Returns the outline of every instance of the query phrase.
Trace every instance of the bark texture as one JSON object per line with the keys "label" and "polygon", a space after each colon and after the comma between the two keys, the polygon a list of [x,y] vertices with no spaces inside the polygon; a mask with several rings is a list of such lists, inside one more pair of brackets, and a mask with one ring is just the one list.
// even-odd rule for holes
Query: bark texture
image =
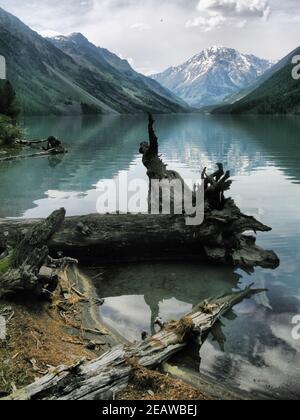
{"label": "bark texture", "polygon": [[13,232],[14,239],[12,247],[8,245],[4,254],[0,259],[0,297],[11,292],[28,291],[40,292],[45,288],[50,292],[56,289],[58,279],[54,268],[46,267],[51,263],[53,267],[53,261],[50,262],[47,244],[50,239],[57,230],[59,230],[65,217],[65,210],[61,209],[51,214],[48,218],[35,224],[25,232],[17,231]]}
{"label": "bark texture", "polygon": [[[207,215],[203,224],[199,226],[186,226],[184,216],[146,215],[113,215],[91,215],[66,218],[59,230],[55,232],[48,243],[52,256],[61,251],[66,255],[78,259],[82,263],[90,264],[95,263],[107,263],[174,260],[207,260],[217,263],[251,269],[258,265],[267,268],[276,268],[279,264],[279,259],[273,251],[265,251],[255,244],[257,238],[242,235],[244,231],[267,232],[272,229],[253,218],[242,214],[230,199],[222,211],[214,210]],[[14,244],[18,233],[30,230],[34,226],[42,222],[39,220],[0,220],[0,248],[5,248],[7,243]]]}

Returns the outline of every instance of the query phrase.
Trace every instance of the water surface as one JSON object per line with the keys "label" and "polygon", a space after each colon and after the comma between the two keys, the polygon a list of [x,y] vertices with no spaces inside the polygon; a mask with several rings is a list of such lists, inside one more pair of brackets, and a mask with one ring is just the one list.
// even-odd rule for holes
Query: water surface
{"label": "water surface", "polygon": [[[188,312],[202,299],[248,285],[253,282],[259,287],[267,288],[268,292],[243,302],[219,324],[201,349],[201,372],[223,382],[252,393],[291,398],[300,398],[300,341],[292,338],[292,318],[300,312],[300,288],[299,284],[300,266],[300,117],[214,117],[197,115],[157,116],[157,131],[160,142],[160,150],[169,167],[179,170],[186,178],[198,177],[203,166],[214,169],[214,164],[220,161],[231,170],[234,182],[231,192],[241,209],[273,227],[273,232],[258,235],[258,241],[263,247],[276,250],[281,260],[281,266],[276,271],[257,269],[251,275],[238,270],[192,263],[150,264],[128,265],[103,270],[103,276],[97,280],[98,293],[107,300],[101,310],[104,321],[112,328],[129,341],[139,339],[142,331],[153,332],[153,321],[158,314],[165,319],[175,319]],[[25,120],[28,138],[42,138],[51,134],[63,138],[69,150],[69,155],[0,164],[0,217],[35,217],[46,216],[53,210],[64,205],[69,216],[96,212],[97,189],[103,179],[114,179],[120,171],[126,171],[130,179],[146,176],[138,150],[139,143],[147,138],[145,117],[123,117],[52,118],[34,118]],[[191,356],[180,361],[191,366]],[[198,360],[195,356],[193,368],[198,369]]]}

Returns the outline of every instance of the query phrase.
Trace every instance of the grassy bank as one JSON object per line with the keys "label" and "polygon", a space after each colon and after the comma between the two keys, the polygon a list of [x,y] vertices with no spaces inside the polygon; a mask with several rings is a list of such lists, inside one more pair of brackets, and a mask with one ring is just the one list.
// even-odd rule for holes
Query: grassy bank
{"label": "grassy bank", "polygon": [[0,148],[10,148],[15,147],[15,140],[22,137],[22,131],[14,121],[9,117],[4,115],[0,115]]}

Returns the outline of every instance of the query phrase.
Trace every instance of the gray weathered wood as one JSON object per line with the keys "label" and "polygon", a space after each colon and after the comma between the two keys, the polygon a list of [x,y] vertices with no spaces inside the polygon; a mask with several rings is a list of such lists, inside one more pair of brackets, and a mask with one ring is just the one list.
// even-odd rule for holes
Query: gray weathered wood
{"label": "gray weathered wood", "polygon": [[[91,215],[66,218],[61,227],[52,237],[48,245],[53,255],[59,251],[84,263],[111,263],[139,261],[188,260],[209,260],[217,263],[248,268],[252,268],[257,265],[269,268],[276,268],[280,262],[274,251],[265,251],[255,245],[255,238],[249,240],[242,235],[246,231],[269,232],[271,228],[241,213],[232,201],[227,201],[223,210],[210,212],[201,226],[186,226],[184,216],[149,215],[145,214],[136,215],[130,214]],[[17,233],[25,232],[41,220],[11,220],[1,219],[0,224],[0,248],[5,248],[7,241],[13,244]]]}
{"label": "gray weathered wood", "polygon": [[52,276],[48,271],[46,274],[46,266],[49,254],[49,250],[47,244],[50,239],[56,231],[60,228],[65,217],[65,210],[61,209],[52,213],[48,218],[37,223],[31,226],[24,235],[15,231],[14,236],[15,240],[12,248],[8,247],[8,253],[0,262],[0,268],[2,267],[0,274],[0,297],[8,293],[21,291],[25,290],[30,291],[41,291],[45,285],[51,282],[57,282],[57,278],[54,273]]}
{"label": "gray weathered wood", "polygon": [[140,367],[154,368],[188,345],[189,340],[196,335],[200,344],[205,336],[220,317],[236,304],[255,293],[261,292],[248,288],[243,291],[234,293],[204,302],[197,307],[194,312],[177,322],[168,323],[162,331],[150,338],[142,342],[130,345],[117,346],[96,360],[89,362],[81,361],[71,366],[61,366],[53,370],[47,375],[28,386],[19,390],[5,399],[10,400],[109,400],[126,387],[132,372]]}

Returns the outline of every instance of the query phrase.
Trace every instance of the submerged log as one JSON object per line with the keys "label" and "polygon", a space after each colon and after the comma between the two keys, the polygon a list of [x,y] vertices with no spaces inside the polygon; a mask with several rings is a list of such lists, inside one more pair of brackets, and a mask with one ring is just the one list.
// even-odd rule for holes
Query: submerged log
{"label": "submerged log", "polygon": [[2,162],[15,161],[21,160],[26,158],[35,157],[41,157],[57,155],[61,154],[65,154],[68,152],[67,151],[64,147],[60,146],[46,151],[36,152],[36,153],[21,155],[23,154],[13,156],[9,156],[2,158],[0,158],[0,163]]}
{"label": "submerged log", "polygon": [[190,340],[196,336],[200,346],[207,335],[218,319],[235,305],[244,299],[261,291],[248,288],[243,291],[238,292],[204,302],[198,306],[194,312],[177,322],[167,323],[161,332],[142,342],[129,345],[117,346],[96,360],[89,362],[81,361],[71,366],[61,366],[54,369],[47,375],[28,386],[15,392],[4,400],[110,400],[126,388],[133,372],[140,368],[146,368],[153,369],[187,346]]}
{"label": "submerged log", "polygon": [[16,140],[16,144],[22,145],[25,146],[30,146],[35,145],[42,144],[47,142],[47,139],[44,139],[40,140]]}
{"label": "submerged log", "polygon": [[0,297],[9,293],[21,291],[32,291],[41,292],[45,287],[50,292],[54,291],[57,285],[57,276],[54,269],[47,267],[49,255],[48,242],[55,232],[60,228],[65,217],[65,210],[61,209],[51,214],[48,218],[34,225],[23,235],[19,232],[14,232],[14,243],[12,247],[9,244],[6,249],[6,253],[0,261]]}

